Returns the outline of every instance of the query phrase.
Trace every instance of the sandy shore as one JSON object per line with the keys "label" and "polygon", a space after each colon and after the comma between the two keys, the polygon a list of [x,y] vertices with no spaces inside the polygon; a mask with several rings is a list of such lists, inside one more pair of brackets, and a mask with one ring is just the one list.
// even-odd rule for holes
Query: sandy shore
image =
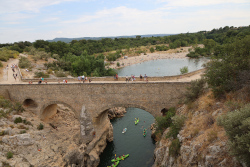
{"label": "sandy shore", "polygon": [[[138,56],[128,56],[126,60],[124,57],[120,58],[116,61],[112,62],[114,63],[109,66],[109,68],[111,68],[116,69],[128,66],[135,64],[138,64],[146,61],[162,59],[183,59],[187,57],[185,56],[189,53],[188,49],[192,47],[184,47],[173,50],[173,49],[166,51],[150,53],[145,54],[147,55],[142,54]],[[117,62],[121,63],[120,64],[120,67],[117,66]]]}

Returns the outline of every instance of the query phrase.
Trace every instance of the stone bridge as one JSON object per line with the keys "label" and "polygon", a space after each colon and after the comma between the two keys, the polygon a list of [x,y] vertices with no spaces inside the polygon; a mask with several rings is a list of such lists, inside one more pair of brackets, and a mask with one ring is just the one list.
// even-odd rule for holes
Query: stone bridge
{"label": "stone bridge", "polygon": [[187,88],[190,84],[190,82],[157,82],[139,83],[133,82],[135,83],[89,83],[47,84],[12,84],[0,85],[0,95],[10,99],[10,100],[22,103],[23,105],[31,110],[39,116],[42,120],[47,118],[56,113],[57,104],[64,104],[73,110],[77,119],[79,119],[81,128],[81,135],[84,142],[88,143],[93,140],[92,133],[94,130],[97,135],[102,132],[99,130],[108,123],[105,121],[107,117],[107,109],[114,107],[131,107],[140,108],[150,113],[155,117],[161,115],[161,111],[165,108],[169,108],[176,105],[182,97]]}

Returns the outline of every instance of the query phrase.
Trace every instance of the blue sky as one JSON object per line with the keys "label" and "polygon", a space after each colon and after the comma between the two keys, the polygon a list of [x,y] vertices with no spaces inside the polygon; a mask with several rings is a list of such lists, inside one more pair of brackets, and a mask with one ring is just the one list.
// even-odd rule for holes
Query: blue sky
{"label": "blue sky", "polygon": [[195,32],[203,30],[209,30],[226,26],[233,26],[237,27],[250,25],[250,0],[0,0],[0,43],[11,43],[21,41],[28,41],[33,42],[39,39],[47,40],[59,37],[75,38],[80,37],[96,37],[111,36],[134,35],[157,34],[171,34],[191,32]]}

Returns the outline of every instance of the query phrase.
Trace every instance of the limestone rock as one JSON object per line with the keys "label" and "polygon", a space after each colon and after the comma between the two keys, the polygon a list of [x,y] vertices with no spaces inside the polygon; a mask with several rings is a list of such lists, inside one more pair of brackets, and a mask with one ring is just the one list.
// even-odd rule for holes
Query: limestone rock
{"label": "limestone rock", "polygon": [[7,144],[12,145],[25,146],[32,145],[34,142],[32,138],[31,139],[30,134],[26,134],[28,133],[24,134],[19,134],[12,136],[5,136],[2,138],[2,142],[6,143]]}

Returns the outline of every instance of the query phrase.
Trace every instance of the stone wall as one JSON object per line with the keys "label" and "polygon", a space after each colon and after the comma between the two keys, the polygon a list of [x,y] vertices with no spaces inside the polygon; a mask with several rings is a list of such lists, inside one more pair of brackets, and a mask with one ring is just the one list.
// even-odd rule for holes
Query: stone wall
{"label": "stone wall", "polygon": [[[48,114],[49,110],[49,105],[58,104],[63,104],[68,107],[74,112],[76,117],[80,120],[82,137],[84,141],[88,142],[92,140],[91,133],[97,129],[101,122],[96,121],[103,112],[110,108],[117,107],[134,107],[143,109],[151,114],[155,117],[161,115],[161,110],[164,108],[168,108],[176,105],[183,96],[184,92],[186,91],[186,87],[190,85],[189,81],[185,83],[178,82],[174,83],[175,82],[145,83],[134,82],[132,83],[89,83],[83,84],[79,83],[59,84],[24,84],[0,85],[0,95],[4,96],[14,101],[22,103],[29,101],[38,105],[31,105],[34,112],[41,118]],[[44,114],[45,109],[46,109],[46,113]]]}

